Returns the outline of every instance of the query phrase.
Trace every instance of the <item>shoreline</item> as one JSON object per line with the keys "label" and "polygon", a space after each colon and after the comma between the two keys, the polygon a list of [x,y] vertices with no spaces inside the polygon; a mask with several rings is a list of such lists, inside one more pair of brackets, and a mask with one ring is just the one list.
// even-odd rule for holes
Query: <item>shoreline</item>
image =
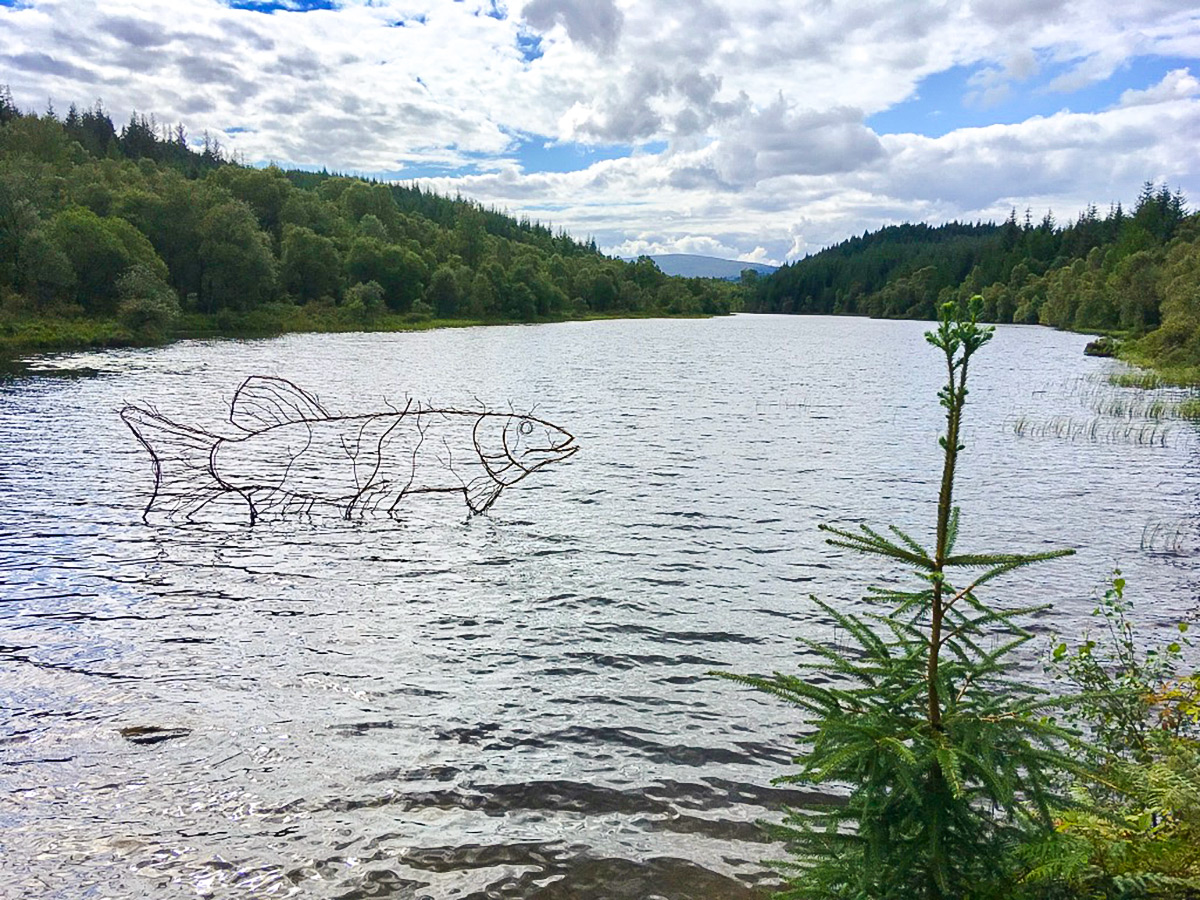
{"label": "shoreline", "polygon": [[[263,340],[291,334],[378,333],[405,333],[456,328],[533,325],[645,319],[685,319],[718,318],[716,314],[673,315],[665,311],[595,313],[579,316],[561,316],[528,321],[475,319],[413,319],[410,315],[388,314],[369,321],[351,319],[338,308],[291,307],[279,305],[239,314],[186,314],[169,335],[136,335],[116,319],[18,318],[0,322],[0,379],[28,374],[80,374],[85,370],[32,368],[29,361],[39,357],[91,351],[159,347],[187,340]],[[1120,342],[1114,357],[1129,365],[1156,375],[1162,384],[1189,388],[1200,384],[1200,371],[1156,366],[1139,348],[1136,341],[1110,332],[1075,332],[1071,333],[1116,336]],[[736,311],[746,315],[776,315],[780,314]]]}
{"label": "shoreline", "polygon": [[41,357],[93,351],[162,347],[186,340],[264,340],[292,334],[350,334],[407,333],[458,328],[560,324],[564,323],[648,319],[705,319],[718,317],[710,314],[671,315],[665,312],[595,314],[546,318],[529,321],[473,319],[413,319],[400,315],[382,316],[371,322],[345,320],[332,310],[333,315],[315,316],[298,307],[296,313],[283,318],[268,320],[260,314],[252,313],[235,316],[189,316],[167,336],[134,334],[114,319],[21,319],[0,323],[0,378],[32,373],[41,375],[82,374],[85,370],[47,368],[39,371],[29,364]]}

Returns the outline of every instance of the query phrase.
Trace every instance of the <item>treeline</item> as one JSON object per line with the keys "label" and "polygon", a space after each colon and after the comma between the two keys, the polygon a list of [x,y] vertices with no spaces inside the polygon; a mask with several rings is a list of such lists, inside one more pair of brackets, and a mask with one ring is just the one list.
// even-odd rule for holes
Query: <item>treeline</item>
{"label": "treeline", "polygon": [[933,319],[943,302],[982,294],[987,321],[1039,324],[1083,331],[1123,332],[1142,339],[1138,346],[1144,359],[1168,367],[1200,366],[1200,217],[1188,215],[1184,195],[1147,181],[1129,214],[1118,203],[1102,216],[1092,205],[1067,226],[1059,226],[1049,212],[1036,225],[1028,212],[1020,222],[1015,210],[1004,223],[890,226],[838,244],[759,279],[747,278],[752,287],[746,309],[760,312],[854,314],[877,317]]}
{"label": "treeline", "polygon": [[420,189],[331,174],[251,168],[230,160],[218,142],[205,136],[201,150],[191,148],[183,125],[165,127],[137,114],[118,132],[100,104],[81,113],[73,106],[61,121],[52,109],[41,115],[17,110],[7,89],[0,90],[0,318],[114,318],[141,332],[168,331],[180,315],[234,321],[251,313],[301,307],[329,321],[370,324],[382,318],[535,321],[603,314],[723,314],[739,306],[741,287],[713,280],[669,278],[647,257],[628,263],[601,255],[594,244],[462,199],[444,197]]}

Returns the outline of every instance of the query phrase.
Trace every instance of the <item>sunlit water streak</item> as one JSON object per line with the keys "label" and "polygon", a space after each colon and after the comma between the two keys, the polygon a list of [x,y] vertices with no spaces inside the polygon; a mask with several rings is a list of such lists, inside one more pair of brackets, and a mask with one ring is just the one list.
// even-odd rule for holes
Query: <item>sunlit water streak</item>
{"label": "sunlit water streak", "polygon": [[[940,368],[917,323],[745,316],[719,320],[610,322],[387,335],[317,335],[75,355],[52,363],[99,370],[94,378],[16,378],[0,385],[0,896],[193,897],[745,897],[766,882],[761,860],[777,852],[752,825],[788,800],[770,781],[785,771],[797,720],[787,708],[706,676],[707,670],[787,670],[799,658],[794,636],[837,639],[807,595],[853,604],[870,581],[898,577],[823,546],[816,523],[896,522],[927,538],[937,496]],[[1070,545],[1080,553],[1005,582],[1004,593],[1057,606],[1035,624],[1045,632],[1079,633],[1112,566],[1120,564],[1147,625],[1167,624],[1195,607],[1198,481],[1194,426],[1179,423],[1164,446],[1020,435],[1013,421],[1094,416],[1095,395],[1114,363],[1082,357],[1083,336],[1006,326],[974,365],[960,484],[965,549],[1037,550]],[[149,402],[171,417],[226,434],[229,397],[248,374],[282,375],[318,394],[327,409],[360,413],[411,397],[445,405],[515,407],[569,427],[584,449],[505,491],[488,516],[467,523],[462,501],[413,498],[398,518],[316,515],[245,524],[232,504],[221,523],[140,521],[151,483],[149,460],[115,414],[124,401]],[[1146,541],[1155,524],[1169,523],[1171,540]]]}

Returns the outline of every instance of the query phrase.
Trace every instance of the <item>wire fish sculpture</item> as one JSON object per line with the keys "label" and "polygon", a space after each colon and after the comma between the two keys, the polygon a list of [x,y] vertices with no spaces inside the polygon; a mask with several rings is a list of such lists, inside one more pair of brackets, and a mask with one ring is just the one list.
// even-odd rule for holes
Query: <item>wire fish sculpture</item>
{"label": "wire fish sculpture", "polygon": [[532,415],[435,408],[410,401],[402,409],[355,415],[332,415],[314,397],[284,378],[252,375],[237,389],[231,402],[229,422],[244,433],[229,438],[171,421],[153,409],[127,404],[119,413],[154,463],[155,489],[142,514],[145,522],[154,508],[190,519],[214,501],[234,495],[246,503],[252,525],[263,514],[307,514],[318,504],[335,506],[345,518],[384,512],[390,515],[411,495],[462,493],[471,515],[486,513],[503,491],[544,466],[570,457],[579,449],[571,433]]}

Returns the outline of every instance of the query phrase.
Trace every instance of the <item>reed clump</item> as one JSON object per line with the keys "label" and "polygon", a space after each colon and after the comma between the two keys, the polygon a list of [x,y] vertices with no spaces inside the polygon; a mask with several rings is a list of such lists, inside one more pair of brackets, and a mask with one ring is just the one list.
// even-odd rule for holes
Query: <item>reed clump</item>
{"label": "reed clump", "polygon": [[1026,417],[1019,417],[1013,421],[1012,430],[1017,437],[1041,439],[1050,438],[1072,442],[1123,444],[1130,446],[1163,447],[1174,445],[1175,431],[1173,427],[1159,420],[1112,422],[1103,417],[1083,420],[1068,416],[1059,416],[1043,422],[1036,422]]}
{"label": "reed clump", "polygon": [[1124,371],[1112,373],[1108,377],[1109,384],[1119,387],[1136,388],[1144,390],[1151,390],[1163,387],[1166,383],[1160,375],[1154,372],[1139,370],[1134,371]]}

